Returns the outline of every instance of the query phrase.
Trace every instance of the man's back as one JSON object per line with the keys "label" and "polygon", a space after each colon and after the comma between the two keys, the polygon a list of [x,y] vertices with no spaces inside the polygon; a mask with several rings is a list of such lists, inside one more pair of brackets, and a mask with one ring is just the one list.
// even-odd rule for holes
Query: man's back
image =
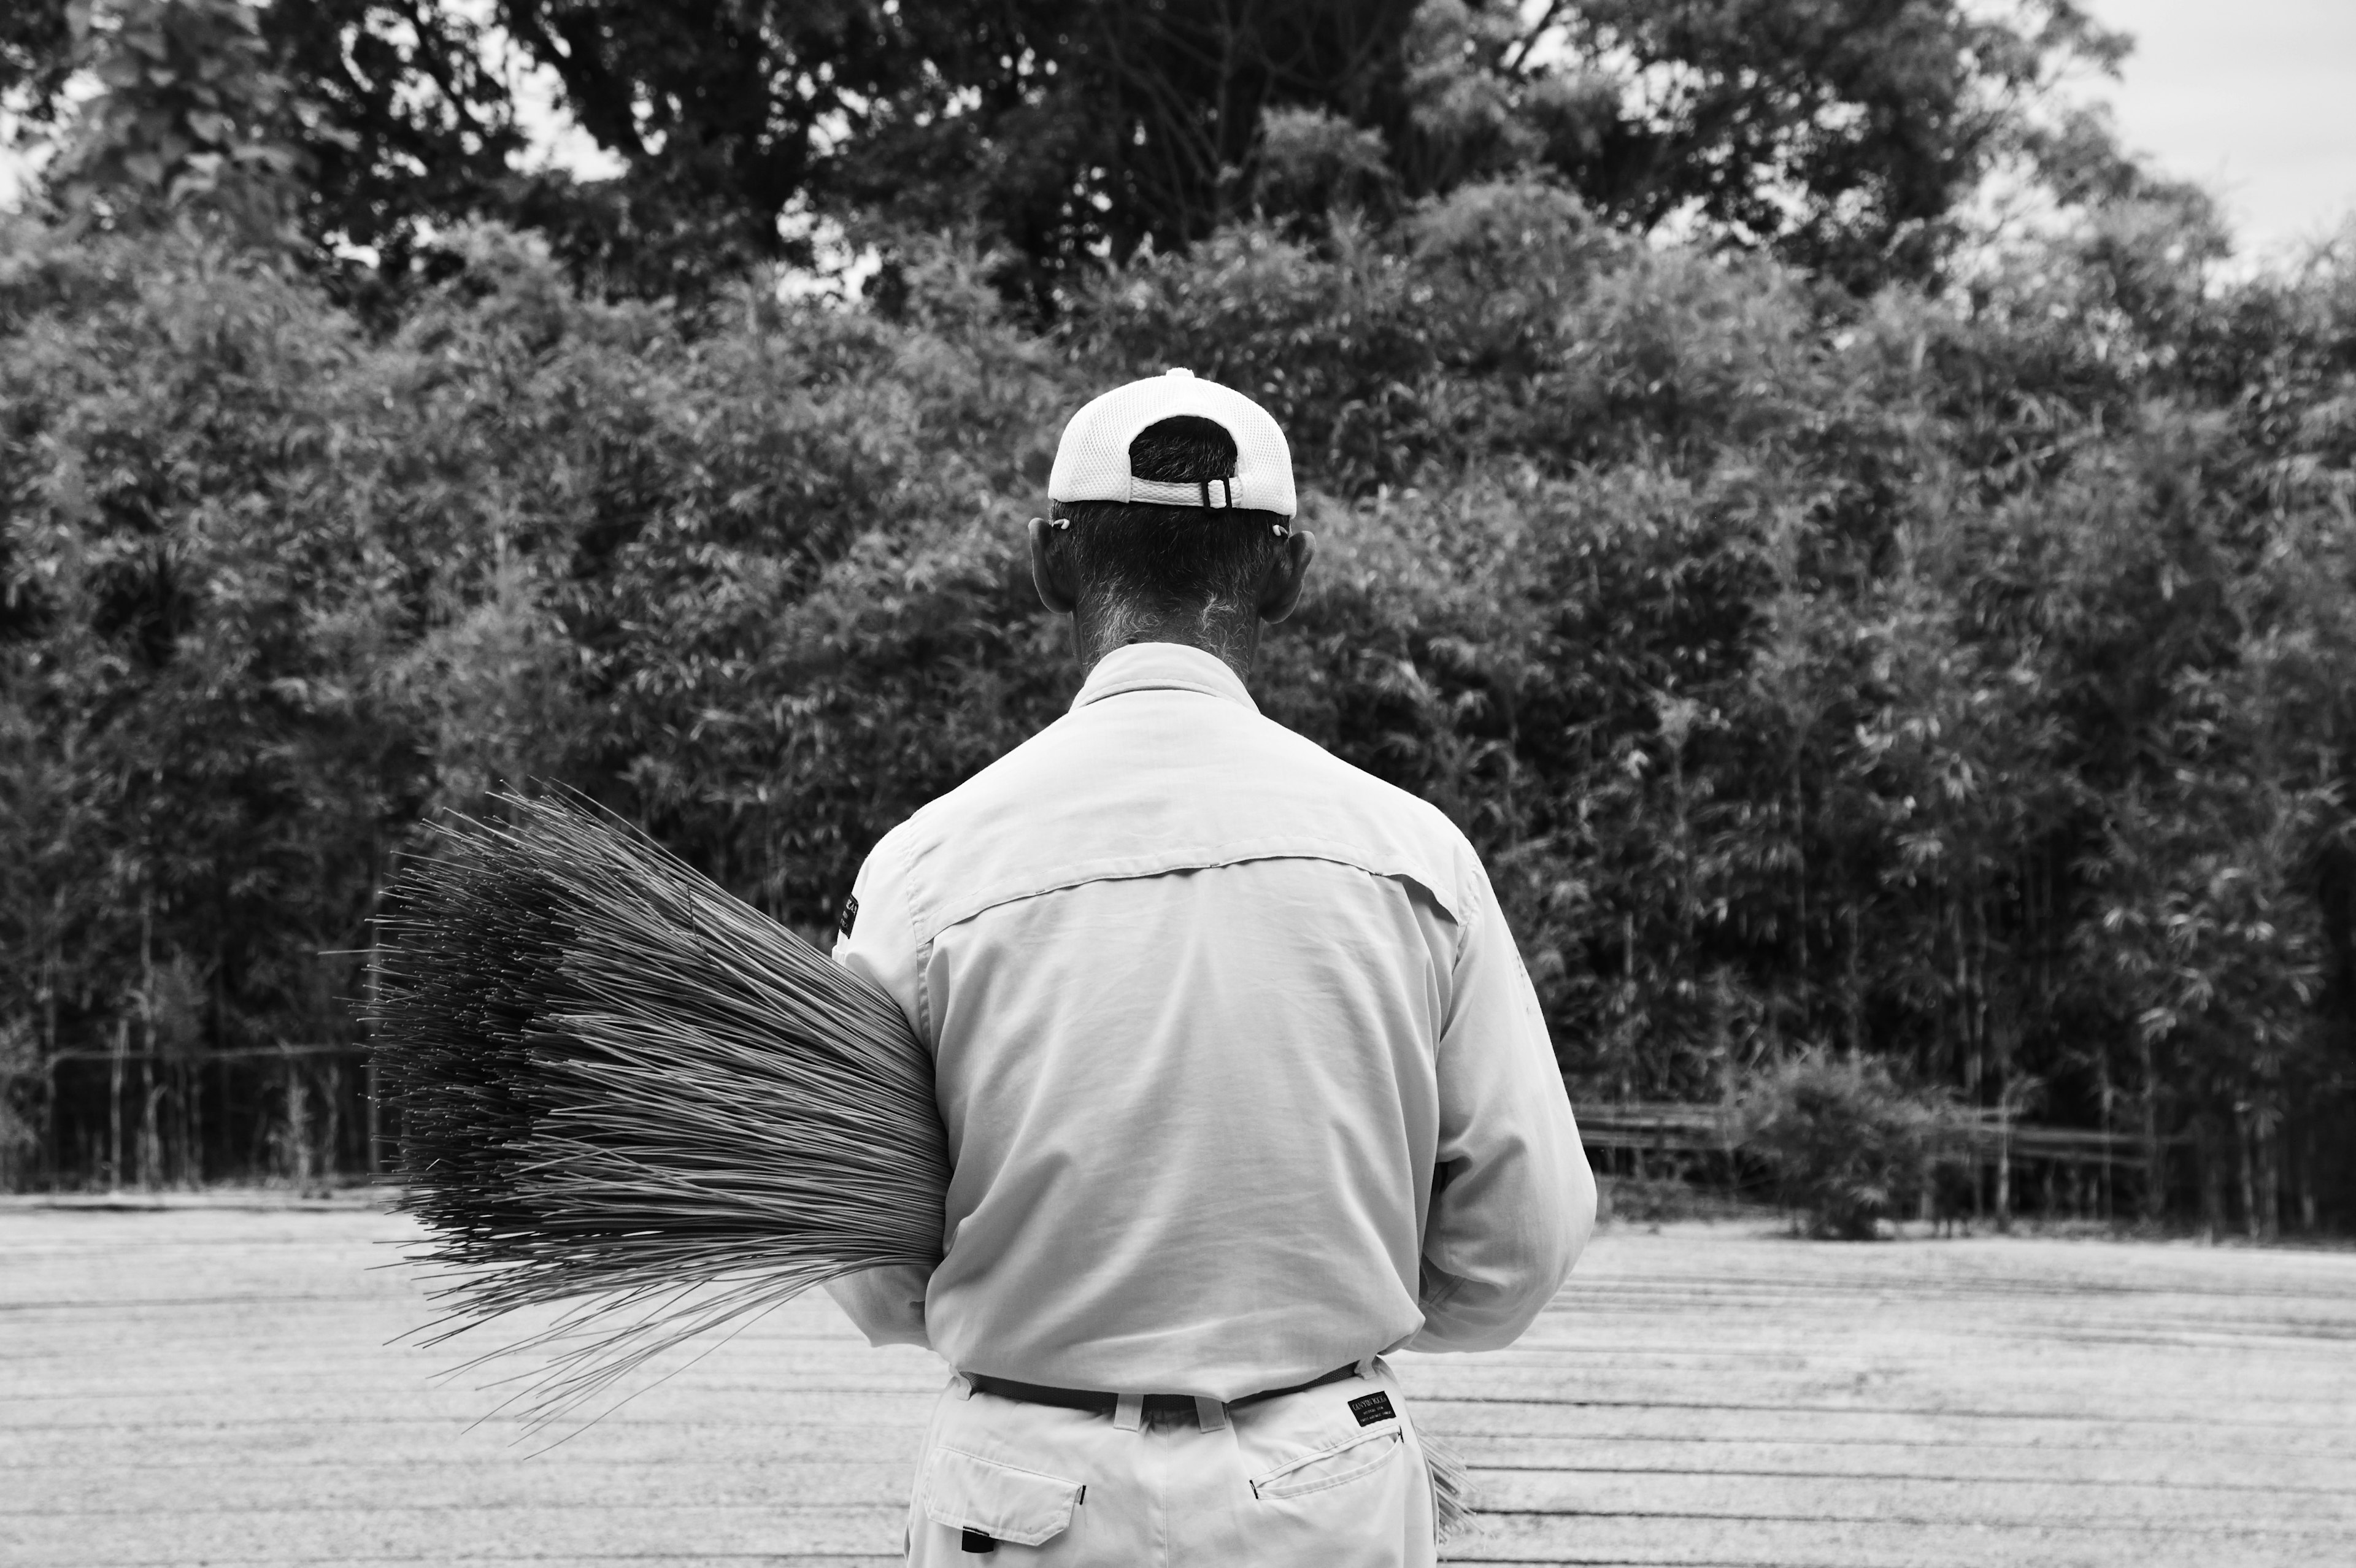
{"label": "man's back", "polygon": [[1011,1541],[1058,1568],[1430,1568],[1436,1497],[1406,1394],[1381,1353],[1394,1347],[1478,1350],[1511,1342],[1559,1285],[1591,1222],[1593,1190],[1535,997],[1477,857],[1439,813],[1260,718],[1243,688],[1261,635],[1299,605],[1316,541],[1301,527],[1288,443],[1273,418],[1246,395],[1173,368],[1095,397],[1066,424],[1047,482],[1051,516],[1028,524],[1033,578],[1045,609],[1067,616],[1087,682],[1068,716],[884,838],[862,869],[836,955],[890,992],[932,1051],[952,1164],[940,1266],[884,1265],[827,1286],[873,1341],[930,1344],[957,1368],[934,1409],[910,1505],[911,1568],[940,1568]]}
{"label": "man's back", "polygon": [[1258,716],[1234,674],[1206,652],[1147,642],[1106,656],[1067,717],[898,828],[871,856],[839,956],[894,994],[936,1054],[937,1092],[954,1160],[942,1264],[928,1282],[924,1327],[931,1344],[960,1370],[1040,1384],[1243,1397],[1411,1341],[1425,1349],[1478,1349],[1510,1341],[1561,1281],[1584,1234],[1576,1134],[1531,992],[1476,857],[1443,816]]}

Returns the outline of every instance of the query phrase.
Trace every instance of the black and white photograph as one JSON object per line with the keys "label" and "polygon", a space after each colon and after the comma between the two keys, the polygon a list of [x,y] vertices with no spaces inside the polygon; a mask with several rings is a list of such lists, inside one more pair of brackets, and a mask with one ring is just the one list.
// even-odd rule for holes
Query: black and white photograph
{"label": "black and white photograph", "polygon": [[2344,0],[0,0],[0,1568],[2326,1568],[2356,1563],[2356,4]]}

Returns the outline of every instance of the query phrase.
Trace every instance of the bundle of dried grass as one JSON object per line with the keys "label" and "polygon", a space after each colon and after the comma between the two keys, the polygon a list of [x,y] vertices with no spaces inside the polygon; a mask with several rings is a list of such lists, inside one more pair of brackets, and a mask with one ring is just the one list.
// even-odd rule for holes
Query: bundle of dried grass
{"label": "bundle of dried grass", "polygon": [[[402,1207],[429,1227],[418,1260],[443,1268],[448,1316],[430,1343],[530,1307],[564,1307],[555,1324],[478,1360],[539,1351],[545,1359],[516,1400],[525,1424],[539,1428],[573,1413],[666,1352],[744,1322],[825,1280],[889,1264],[937,1264],[948,1164],[928,1055],[892,1001],[616,817],[563,800],[499,796],[509,821],[453,820],[440,858],[415,865],[390,890],[371,1016],[383,1093],[402,1113]],[[1473,1515],[1465,1465],[1443,1442],[1423,1435],[1440,1538],[1457,1536]]]}
{"label": "bundle of dried grass", "polygon": [[1477,1502],[1467,1465],[1452,1445],[1427,1430],[1418,1431],[1432,1490],[1436,1541],[1444,1545],[1469,1534],[1476,1525]]}
{"label": "bundle of dried grass", "polygon": [[575,803],[503,796],[506,822],[455,821],[440,856],[406,872],[389,898],[372,1016],[384,1094],[401,1109],[405,1207],[430,1229],[422,1260],[443,1267],[444,1337],[524,1307],[568,1304],[553,1325],[506,1348],[543,1357],[515,1403],[533,1426],[571,1414],[668,1350],[736,1326],[822,1281],[886,1264],[937,1262],[948,1163],[927,1054],[890,999],[619,821]]}

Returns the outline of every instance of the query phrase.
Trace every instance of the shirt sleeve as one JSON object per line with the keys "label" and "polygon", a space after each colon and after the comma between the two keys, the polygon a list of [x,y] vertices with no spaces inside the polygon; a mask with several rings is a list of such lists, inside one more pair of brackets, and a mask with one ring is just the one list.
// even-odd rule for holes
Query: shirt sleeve
{"label": "shirt sleeve", "polygon": [[831,954],[835,960],[891,997],[898,1005],[915,1034],[930,1048],[935,1046],[923,986],[920,946],[911,904],[905,848],[896,832],[879,842],[862,865],[838,923],[838,936]]}
{"label": "shirt sleeve", "polygon": [[[839,923],[833,959],[893,997],[919,1040],[932,1047],[919,965],[919,951],[899,845],[888,835],[863,864]],[[931,1269],[920,1264],[894,1264],[829,1281],[824,1287],[873,1345],[912,1344],[929,1348],[924,1308]]]}
{"label": "shirt sleeve", "polygon": [[921,1264],[894,1264],[865,1271],[825,1283],[824,1288],[873,1345],[910,1344],[930,1349],[925,1316],[926,1298],[931,1270]]}
{"label": "shirt sleeve", "polygon": [[1503,1348],[1522,1334],[1562,1284],[1593,1228],[1595,1188],[1537,997],[1485,873],[1471,869],[1472,916],[1455,960],[1452,996],[1437,1053],[1440,1123],[1434,1181],[1423,1250],[1419,1296],[1426,1321],[1408,1349],[1461,1352]]}

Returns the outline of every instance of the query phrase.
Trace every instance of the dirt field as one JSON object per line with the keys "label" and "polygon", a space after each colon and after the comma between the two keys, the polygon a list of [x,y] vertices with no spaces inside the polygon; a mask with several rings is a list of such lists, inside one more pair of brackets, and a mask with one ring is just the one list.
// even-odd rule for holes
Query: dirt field
{"label": "dirt field", "polygon": [[[1469,1456],[1488,1511],[1455,1562],[1924,1568],[2203,1568],[2356,1563],[2356,1255],[2006,1239],[1844,1245],[1795,1243],[1740,1224],[1606,1232],[1537,1329],[1513,1351],[1476,1358],[1402,1358],[1422,1419]],[[385,1343],[428,1316],[415,1279],[391,1263],[403,1223],[362,1209],[121,1212],[0,1207],[0,1562],[8,1564],[636,1563],[873,1563],[895,1561],[916,1433],[943,1369],[924,1352],[868,1350],[824,1299],[798,1304],[554,1451],[530,1457],[508,1428],[467,1424],[494,1401],[471,1385],[428,1386],[449,1356]]]}

